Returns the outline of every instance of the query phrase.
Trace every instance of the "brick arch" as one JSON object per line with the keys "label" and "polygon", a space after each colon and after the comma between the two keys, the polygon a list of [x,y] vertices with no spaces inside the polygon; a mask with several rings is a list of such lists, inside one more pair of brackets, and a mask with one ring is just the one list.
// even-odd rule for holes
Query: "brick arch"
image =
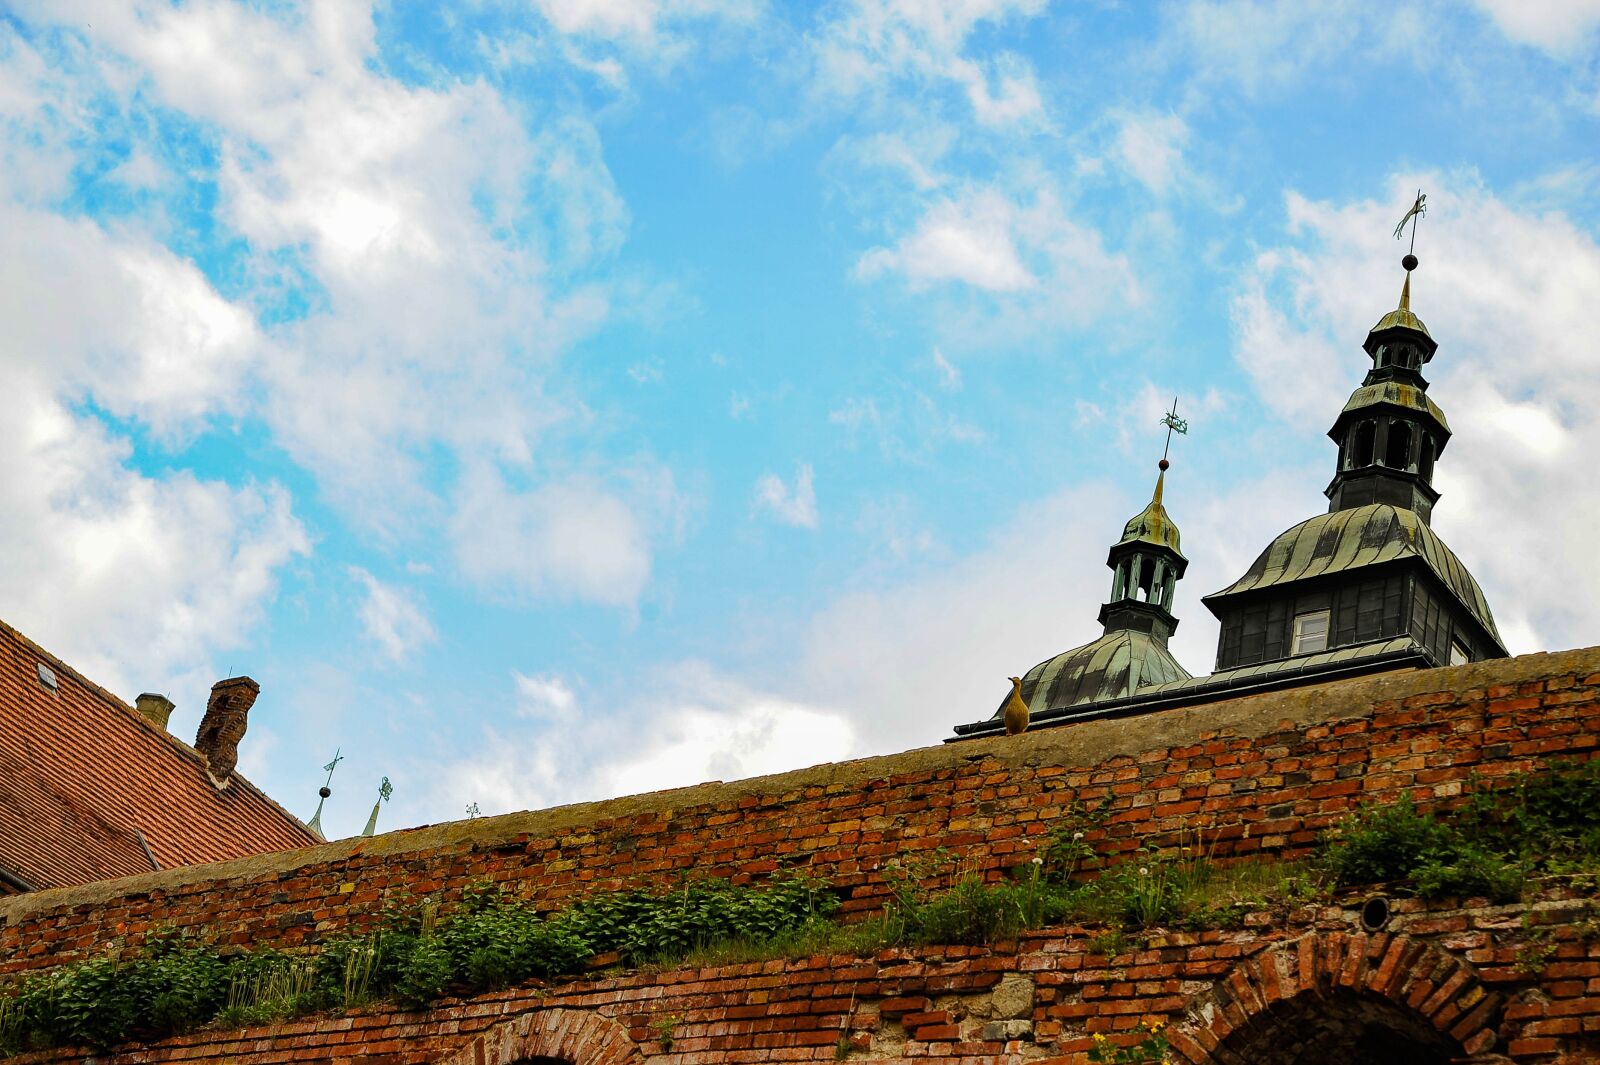
{"label": "brick arch", "polygon": [[577,1065],[643,1065],[644,1057],[622,1024],[599,1014],[581,1010],[547,1009],[522,1015],[499,1023],[438,1060],[437,1065],[501,1065],[533,1059],[553,1059]]}
{"label": "brick arch", "polygon": [[1472,965],[1428,943],[1402,935],[1377,934],[1313,933],[1246,958],[1190,1004],[1185,1020],[1169,1029],[1169,1038],[1178,1060],[1195,1065],[1235,1065],[1245,1058],[1237,1049],[1255,1033],[1272,1027],[1276,1018],[1302,1011],[1303,1016],[1338,1010],[1385,1017],[1413,1031],[1417,1037],[1457,1053],[1480,1055],[1493,1048],[1502,1002],[1500,994],[1484,990]]}

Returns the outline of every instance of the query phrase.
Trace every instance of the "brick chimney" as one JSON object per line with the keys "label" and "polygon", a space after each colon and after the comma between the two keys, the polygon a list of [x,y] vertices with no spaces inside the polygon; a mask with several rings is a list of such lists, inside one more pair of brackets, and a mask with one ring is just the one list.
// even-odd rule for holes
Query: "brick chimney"
{"label": "brick chimney", "polygon": [[259,694],[259,684],[249,677],[243,676],[221,680],[213,686],[194,746],[207,760],[209,774],[219,787],[228,780],[236,766],[238,744],[246,732],[248,712]]}
{"label": "brick chimney", "polygon": [[138,695],[135,706],[138,712],[157,727],[164,730],[168,727],[169,718],[174,708],[174,703],[164,695],[149,692]]}

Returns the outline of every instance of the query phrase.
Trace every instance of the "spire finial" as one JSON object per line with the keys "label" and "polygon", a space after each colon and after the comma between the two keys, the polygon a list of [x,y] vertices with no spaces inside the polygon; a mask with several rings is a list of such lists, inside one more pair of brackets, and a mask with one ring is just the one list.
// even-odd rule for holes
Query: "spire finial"
{"label": "spire finial", "polygon": [[342,761],[341,748],[336,748],[335,757],[323,767],[327,772],[325,783],[318,791],[319,800],[315,813],[306,825],[320,837],[323,833],[321,822],[321,817],[326,799],[331,795],[331,777],[339,762]]}
{"label": "spire finial", "polygon": [[1399,304],[1399,310],[1410,311],[1410,273],[1417,268],[1419,262],[1414,253],[1415,240],[1418,220],[1425,215],[1427,210],[1425,193],[1419,189],[1413,204],[1395,228],[1394,235],[1397,240],[1403,237],[1405,228],[1409,224],[1411,228],[1411,237],[1407,254],[1403,257],[1401,263],[1406,273]]}
{"label": "spire finial", "polygon": [[1171,411],[1165,413],[1160,423],[1168,430],[1162,456],[1158,463],[1159,474],[1152,500],[1153,505],[1162,505],[1165,472],[1171,466],[1168,457],[1172,434],[1176,432],[1185,436],[1188,431],[1187,420],[1177,417],[1177,397],[1175,397]]}

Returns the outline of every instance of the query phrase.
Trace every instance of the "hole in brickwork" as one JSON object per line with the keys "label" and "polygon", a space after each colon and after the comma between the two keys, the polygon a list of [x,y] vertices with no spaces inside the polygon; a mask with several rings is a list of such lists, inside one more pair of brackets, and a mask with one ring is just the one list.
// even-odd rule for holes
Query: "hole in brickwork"
{"label": "hole in brickwork", "polygon": [[1369,932],[1376,932],[1381,930],[1387,925],[1391,915],[1390,905],[1386,897],[1380,895],[1369,898],[1363,906],[1360,917],[1363,928]]}
{"label": "hole in brickwork", "polygon": [[1457,1043],[1436,1031],[1422,1014],[1385,1000],[1344,993],[1329,996],[1305,995],[1273,1004],[1223,1041],[1214,1057],[1229,1065],[1447,1065],[1465,1053]]}

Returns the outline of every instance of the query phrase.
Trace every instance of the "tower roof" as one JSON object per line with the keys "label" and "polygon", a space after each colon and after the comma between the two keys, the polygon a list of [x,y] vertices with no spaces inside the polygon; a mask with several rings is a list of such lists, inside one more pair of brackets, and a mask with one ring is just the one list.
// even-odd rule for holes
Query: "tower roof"
{"label": "tower roof", "polygon": [[1502,643],[1482,589],[1456,555],[1414,511],[1387,504],[1373,504],[1319,515],[1288,529],[1273,540],[1242,577],[1229,586],[1202,599],[1215,611],[1215,601],[1326,575],[1343,574],[1404,558],[1415,558],[1423,562],[1468,611],[1497,645]]}
{"label": "tower roof", "polygon": [[1162,460],[1158,477],[1151,501],[1142,511],[1127,522],[1117,546],[1136,543],[1144,543],[1166,548],[1181,557],[1179,530],[1166,511],[1162,502],[1165,472],[1168,465],[1166,460]]}
{"label": "tower roof", "polygon": [[1375,334],[1396,328],[1405,328],[1419,332],[1431,339],[1431,335],[1422,321],[1410,308],[1410,290],[1411,268],[1407,268],[1406,274],[1399,303],[1396,309],[1385,314],[1369,332]]}
{"label": "tower roof", "polygon": [[1146,687],[1191,678],[1191,674],[1178,663],[1168,649],[1164,640],[1138,630],[1119,629],[1109,631],[1094,641],[1060,653],[1032,667],[1023,677],[1021,695],[1033,713],[1127,697]]}

